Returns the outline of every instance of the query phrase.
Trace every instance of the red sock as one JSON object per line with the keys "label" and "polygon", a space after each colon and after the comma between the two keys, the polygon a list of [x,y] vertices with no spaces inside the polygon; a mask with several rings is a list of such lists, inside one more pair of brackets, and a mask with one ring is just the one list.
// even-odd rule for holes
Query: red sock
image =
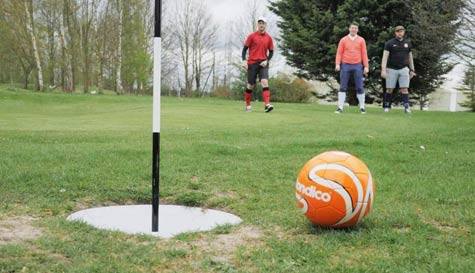
{"label": "red sock", "polygon": [[245,94],[245,98],[246,106],[250,106],[251,104],[252,97],[252,93],[247,93],[247,91]]}
{"label": "red sock", "polygon": [[263,88],[263,96],[264,102],[266,105],[270,103],[270,92],[268,88]]}

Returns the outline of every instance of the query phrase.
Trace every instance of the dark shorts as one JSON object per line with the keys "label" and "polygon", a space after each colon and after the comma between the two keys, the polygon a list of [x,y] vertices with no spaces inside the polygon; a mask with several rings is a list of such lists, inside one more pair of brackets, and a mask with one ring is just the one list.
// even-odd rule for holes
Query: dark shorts
{"label": "dark shorts", "polygon": [[264,67],[262,67],[260,66],[260,62],[256,62],[258,63],[250,64],[248,66],[248,83],[252,85],[255,85],[256,83],[257,75],[259,75],[259,80],[268,79],[268,66]]}

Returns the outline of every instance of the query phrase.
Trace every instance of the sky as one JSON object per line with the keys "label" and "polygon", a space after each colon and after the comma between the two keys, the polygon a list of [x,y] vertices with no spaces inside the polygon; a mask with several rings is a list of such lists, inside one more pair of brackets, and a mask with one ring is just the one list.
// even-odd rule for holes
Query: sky
{"label": "sky", "polygon": [[[212,16],[214,21],[218,26],[219,37],[226,37],[226,31],[228,31],[230,26],[234,25],[238,22],[242,22],[243,18],[246,18],[246,12],[249,12],[249,5],[253,5],[254,1],[256,1],[258,7],[261,12],[256,15],[259,17],[264,16],[268,21],[268,31],[274,39],[274,43],[277,44],[276,40],[278,33],[278,27],[276,26],[277,16],[267,9],[268,1],[264,0],[203,0]],[[285,64],[285,58],[281,55],[277,46],[276,47],[274,53],[273,63],[270,67],[270,73],[276,73],[279,71],[289,71],[292,69]],[[235,53],[240,57],[240,52]],[[222,40],[220,44],[225,43]],[[247,25],[242,27],[248,28]]]}
{"label": "sky", "polygon": [[213,18],[217,23],[231,21],[239,18],[239,16],[245,12],[244,1],[236,0],[204,0],[204,1],[209,9],[210,13],[213,13]]}
{"label": "sky", "polygon": [[[242,22],[248,18],[248,14],[255,1],[256,2],[258,11],[256,15],[259,17],[264,16],[268,21],[268,32],[273,36],[277,35],[278,30],[276,23],[277,16],[275,15],[267,9],[268,1],[266,0],[202,0],[205,4],[212,16],[213,20],[219,27],[219,32],[227,32],[230,26],[234,26],[238,23]],[[247,25],[242,27],[247,29]]]}
{"label": "sky", "polygon": [[[267,8],[268,2],[267,0],[196,0],[203,3],[204,3],[213,21],[218,27],[218,48],[224,47],[225,39],[230,36],[235,36],[234,33],[230,33],[231,28],[240,27],[239,23],[246,22],[246,25],[241,27],[243,34],[251,31],[246,20],[248,17],[247,13],[252,9],[248,6],[253,6],[256,2],[258,11],[257,14],[258,17],[263,16],[268,20],[268,32],[275,38],[279,31],[276,25],[277,17]],[[184,0],[165,0],[170,11],[175,10],[175,3]],[[239,43],[242,41],[232,41],[235,43]],[[243,43],[245,37],[243,37]]]}
{"label": "sky", "polygon": [[[235,76],[239,73],[234,64],[241,64],[241,57],[242,47],[246,36],[252,32],[250,25],[249,18],[250,7],[257,5],[258,12],[256,13],[256,17],[265,16],[268,21],[268,31],[274,39],[275,50],[269,69],[270,75],[275,75],[279,72],[291,73],[293,69],[286,65],[286,60],[280,53],[278,46],[277,35],[279,31],[276,25],[277,17],[267,9],[268,0],[194,0],[200,3],[204,4],[212,18],[213,23],[217,25],[216,43],[213,51],[216,57],[216,69],[218,74],[225,73],[229,76]],[[166,10],[166,16],[168,16],[168,20],[172,20],[174,11],[176,13],[177,4],[183,3],[184,0],[162,0]],[[212,63],[214,55],[207,54],[207,63]],[[231,51],[225,46],[227,42],[232,42]],[[167,18],[161,18],[167,20]]]}

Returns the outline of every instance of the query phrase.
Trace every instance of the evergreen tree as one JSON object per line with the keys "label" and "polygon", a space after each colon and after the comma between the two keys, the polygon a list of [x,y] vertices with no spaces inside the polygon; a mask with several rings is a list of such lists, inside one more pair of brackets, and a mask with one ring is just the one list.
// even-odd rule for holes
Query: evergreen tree
{"label": "evergreen tree", "polygon": [[[457,25],[451,23],[458,16],[463,0],[423,0],[415,1],[395,0],[391,1],[379,0],[349,0],[345,1],[319,0],[283,0],[270,3],[270,9],[282,18],[278,24],[282,31],[282,42],[280,47],[289,64],[298,70],[297,75],[309,79],[327,81],[339,77],[334,70],[334,63],[337,45],[340,39],[348,33],[349,24],[353,21],[360,23],[359,34],[366,40],[370,62],[370,72],[365,81],[368,102],[374,99],[379,100],[383,90],[380,75],[380,66],[384,43],[394,35],[393,28],[397,25],[402,25],[406,27],[406,36],[412,40],[416,71],[419,76],[411,81],[411,87],[412,97],[422,102],[426,99],[428,94],[434,91],[441,82],[441,76],[450,71],[451,67],[444,58],[453,45],[452,41],[457,29]],[[334,87],[334,97],[337,91]]]}
{"label": "evergreen tree", "polygon": [[468,97],[466,101],[462,103],[459,104],[464,107],[470,108],[472,112],[475,112],[475,68],[474,66],[470,66],[465,72],[465,74],[462,87],[461,87],[457,89],[461,91]]}

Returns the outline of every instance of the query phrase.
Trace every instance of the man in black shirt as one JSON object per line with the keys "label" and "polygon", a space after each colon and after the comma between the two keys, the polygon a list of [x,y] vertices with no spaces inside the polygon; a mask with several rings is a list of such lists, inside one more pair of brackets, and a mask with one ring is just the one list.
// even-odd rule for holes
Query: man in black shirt
{"label": "man in black shirt", "polygon": [[391,101],[392,93],[395,88],[397,83],[399,83],[399,87],[403,100],[405,109],[405,113],[411,113],[409,106],[409,100],[408,91],[410,79],[412,79],[415,75],[414,65],[412,51],[412,45],[410,41],[404,38],[405,30],[404,26],[397,26],[395,29],[395,38],[388,41],[385,44],[381,67],[381,77],[386,79],[386,91],[384,94],[383,106],[385,112],[388,112],[390,107]]}

